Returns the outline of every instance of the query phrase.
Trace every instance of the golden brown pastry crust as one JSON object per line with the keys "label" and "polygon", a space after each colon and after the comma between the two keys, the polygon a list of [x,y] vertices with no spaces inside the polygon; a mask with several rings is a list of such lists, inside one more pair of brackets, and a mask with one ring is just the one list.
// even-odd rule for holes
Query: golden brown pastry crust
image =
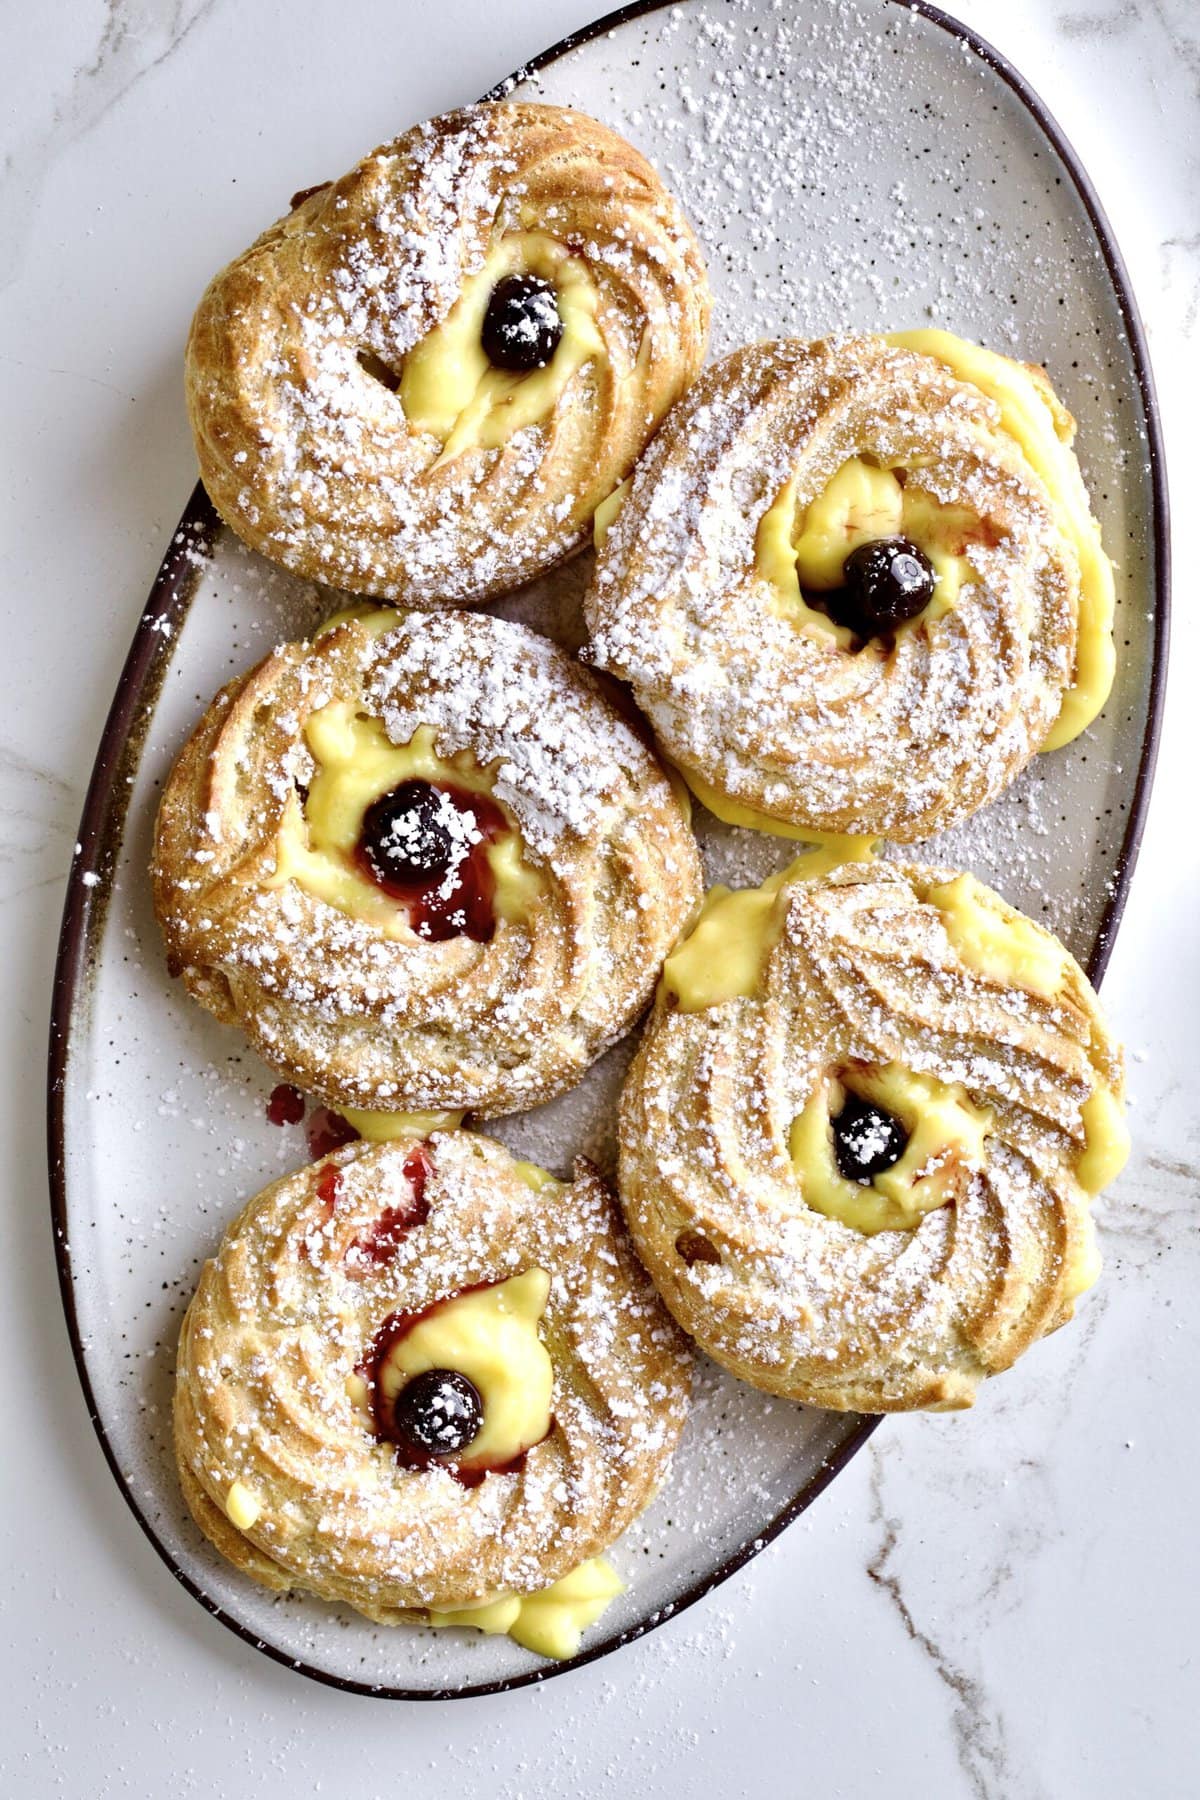
{"label": "golden brown pastry crust", "polygon": [[[666,755],[723,797],[794,827],[911,841],[953,824],[997,796],[1043,743],[1073,676],[1080,569],[1047,493],[1015,440],[1001,429],[996,404],[931,357],[862,336],[813,342],[790,340],[744,347],[708,370],[674,412],[636,471],[632,489],[600,552],[586,606],[595,663],[629,682]],[[987,525],[990,540],[969,553],[977,575],[943,616],[919,620],[889,645],[875,641],[851,653],[826,636],[807,634],[780,610],[754,559],[758,526],[790,477],[797,476],[797,509],[807,506],[846,460],[862,454],[905,467],[908,483],[943,502],[968,503]],[[1033,371],[1063,436],[1074,429],[1039,369]]]}
{"label": "golden brown pastry crust", "polygon": [[[781,934],[768,955],[757,994],[686,1013],[661,994],[623,1094],[620,1121],[620,1190],[635,1245],[675,1317],[707,1352],[756,1387],[824,1407],[871,1412],[970,1405],[980,1378],[1007,1368],[1033,1341],[1071,1318],[1075,1296],[1095,1272],[1095,1246],[1088,1199],[1075,1174],[1085,1136],[1082,1107],[1102,1080],[1121,1094],[1122,1062],[1085,975],[1067,955],[1056,999],[981,976],[965,964],[922,891],[951,873],[883,864],[846,866],[824,880],[789,885]],[[966,1089],[972,1101],[994,1113],[981,1172],[956,1171],[956,1199],[925,1216],[915,1229],[866,1235],[807,1206],[789,1154],[789,1131],[822,1071],[845,1062],[894,1062]]]}
{"label": "golden brown pastry crust", "polygon": [[[153,865],[155,904],[172,966],[198,1000],[224,1022],[239,1024],[271,1067],[333,1105],[397,1111],[466,1109],[489,1115],[530,1106],[573,1084],[597,1055],[626,1030],[650,997],[658,970],[702,891],[698,852],[680,798],[651,752],[574,660],[531,631],[484,615],[412,615],[381,635],[350,619],[313,643],[287,644],[216,698],[178,761],[160,806]],[[351,701],[402,745],[428,725],[445,756],[465,748],[496,772],[494,795],[507,809],[544,887],[521,921],[498,920],[492,941],[392,939],[291,881],[273,886],[284,807],[314,766],[302,734],[312,712],[337,699]]]}
{"label": "golden brown pastry crust", "polygon": [[[532,1188],[503,1147],[469,1132],[437,1134],[428,1146],[427,1219],[401,1237],[393,1261],[373,1268],[346,1254],[387,1208],[409,1195],[404,1162],[415,1140],[351,1148],[277,1182],[251,1201],[204,1270],[180,1332],[175,1402],[175,1443],[185,1498],[200,1528],[229,1561],[270,1588],[304,1588],[388,1624],[470,1604],[499,1592],[541,1589],[610,1544],[643,1509],[663,1481],[686,1414],[689,1374],[685,1345],[629,1248],[612,1196],[592,1169],[580,1163],[572,1184]],[[402,1468],[347,1384],[386,1318],[533,1267],[553,1277],[539,1334],[554,1363],[553,1428],[514,1472],[492,1473],[468,1489],[443,1470]],[[245,1531],[232,1524],[224,1508],[235,1481],[254,1498],[259,1514]],[[332,1167],[340,1172],[332,1209],[320,1190]]]}
{"label": "golden brown pastry crust", "polygon": [[[699,371],[707,335],[709,292],[699,247],[681,211],[644,158],[608,128],[571,109],[508,101],[445,114],[379,148],[338,181],[313,192],[212,281],[195,315],[187,351],[187,402],[205,486],[220,514],[251,546],[298,573],[349,590],[429,608],[479,601],[517,586],[575,551],[587,537],[595,507],[625,476],[666,410]],[[599,298],[597,321],[607,354],[572,375],[546,423],[521,430],[501,449],[470,449],[439,465],[439,440],[409,427],[399,396],[378,378],[379,366],[397,372],[406,353],[440,323],[496,238],[517,227],[547,231],[585,260]]]}

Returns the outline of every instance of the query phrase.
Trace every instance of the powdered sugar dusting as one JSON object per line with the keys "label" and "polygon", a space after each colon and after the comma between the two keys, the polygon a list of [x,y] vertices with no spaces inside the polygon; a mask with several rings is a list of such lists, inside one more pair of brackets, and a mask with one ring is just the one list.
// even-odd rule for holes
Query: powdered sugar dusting
{"label": "powdered sugar dusting", "polygon": [[[232,1482],[240,1481],[260,1503],[248,1551],[271,1557],[278,1575],[390,1622],[412,1608],[465,1605],[504,1590],[524,1592],[544,1586],[605,1547],[658,1487],[682,1424],[690,1375],[687,1352],[619,1231],[612,1201],[595,1177],[583,1169],[569,1189],[533,1189],[498,1146],[464,1133],[436,1134],[426,1150],[428,1212],[397,1237],[386,1263],[366,1265],[357,1248],[373,1224],[408,1210],[412,1199],[404,1145],[357,1146],[265,1193],[240,1220],[204,1272],[181,1338],[177,1428],[187,1470],[219,1509]],[[384,1320],[533,1267],[551,1277],[544,1329],[554,1364],[551,1429],[513,1471],[464,1489],[439,1465],[419,1472],[398,1464],[389,1443],[378,1440],[360,1383]]]}
{"label": "powdered sugar dusting", "polygon": [[379,708],[391,739],[406,744],[421,724],[433,725],[443,755],[468,749],[480,764],[495,771],[495,794],[513,809],[531,850],[548,855],[566,834],[582,838],[604,829],[607,812],[633,775],[642,779],[648,766],[644,746],[630,727],[601,703],[586,673],[548,642],[500,620],[480,620],[461,614],[428,618],[417,627],[403,626],[381,639],[365,680],[368,699]]}
{"label": "powdered sugar dusting", "polygon": [[[599,692],[595,679],[553,644],[520,626],[486,616],[454,614],[405,618],[379,636],[351,622],[309,644],[283,645],[239,695],[215,702],[168,786],[154,862],[159,913],[173,960],[196,997],[224,1018],[236,1020],[280,1074],[337,1107],[504,1112],[545,1099],[570,1084],[637,1016],[700,891],[699,860],[673,787],[641,738]],[[303,727],[335,697],[382,720],[397,745],[429,729],[444,760],[464,750],[516,823],[508,851],[523,869],[522,899],[460,935],[422,934],[396,901],[386,923],[280,872],[281,834],[314,770]],[[219,809],[220,837],[204,822]]]}
{"label": "powdered sugar dusting", "polygon": [[[727,0],[719,9],[695,4],[629,21],[543,72],[542,91],[613,122],[650,153],[702,232],[718,297],[717,350],[752,337],[935,322],[1044,361],[1081,427],[1080,451],[1110,547],[1123,564],[1118,690],[1107,718],[1073,749],[1037,759],[1001,800],[928,850],[927,860],[976,870],[1087,956],[1092,948],[1129,808],[1144,720],[1149,641],[1148,508],[1136,384],[1098,252],[1066,175],[1000,79],[930,22],[894,6]],[[85,1017],[76,1029],[68,1079],[69,1223],[79,1316],[94,1393],[114,1453],[167,1551],[222,1609],[284,1654],[356,1683],[428,1690],[535,1672],[534,1660],[504,1639],[378,1631],[345,1609],[312,1598],[282,1603],[224,1567],[182,1517],[169,1443],[170,1378],[179,1319],[199,1268],[246,1195],[305,1156],[302,1138],[263,1123],[269,1077],[236,1036],[168,987],[144,885],[149,826],[160,783],[209,694],[281,640],[301,637],[338,601],[259,560],[225,533],[178,635],[139,766]],[[853,1442],[859,1423],[769,1398],[702,1362],[693,1416],[667,1492],[616,1548],[614,1559],[632,1586],[591,1635],[588,1646],[669,1614],[731,1556],[759,1547],[777,1519]],[[606,1088],[600,1071],[553,1105],[502,1122],[504,1138],[562,1172],[578,1146],[606,1154],[618,1069]],[[744,1593],[732,1608],[714,1599],[654,1643],[642,1697],[660,1703],[652,1671],[684,1646],[712,1676],[737,1652]],[[718,825],[696,809],[710,878],[752,883],[795,854],[785,841]],[[587,554],[501,608],[576,648]],[[695,1745],[667,1720],[665,1741],[636,1745],[621,1767],[661,1781],[694,1761]],[[627,1709],[629,1666],[624,1656],[586,1690]],[[568,1704],[555,1766],[580,1780]],[[468,1786],[477,1771],[471,1746],[449,1761]],[[818,1536],[828,1527],[836,1493],[811,1515]]]}
{"label": "powdered sugar dusting", "polygon": [[[684,216],[639,157],[602,125],[567,110],[503,105],[469,108],[417,126],[304,200],[213,282],[198,310],[189,342],[187,395],[203,478],[220,512],[248,542],[295,571],[354,591],[430,608],[491,598],[553,565],[584,543],[596,504],[623,479],[660,417],[700,366],[707,326],[707,292],[698,248]],[[531,229],[553,237],[587,268],[602,353],[593,354],[566,379],[544,418],[513,428],[499,445],[470,444],[444,460],[439,436],[410,424],[398,387],[405,355],[438,325],[501,239]]]}
{"label": "powdered sugar dusting", "polygon": [[[1072,675],[1079,572],[1044,490],[1017,444],[999,431],[997,409],[932,361],[867,338],[844,338],[812,348],[795,340],[747,348],[716,366],[680,405],[645,461],[599,557],[587,608],[598,662],[629,681],[669,753],[731,798],[815,830],[918,838],[993,799],[1044,739]],[[850,654],[802,630],[755,563],[759,523],[788,479],[796,484],[797,518],[847,460],[863,453],[905,473],[906,489],[970,509],[980,526],[965,551],[971,572],[949,610]]]}
{"label": "powdered sugar dusting", "polygon": [[[971,1403],[976,1385],[1069,1316],[1093,1248],[1090,1200],[1074,1174],[1084,1135],[1082,1108],[1101,1078],[1096,1065],[1110,1043],[1093,998],[1076,976],[1064,970],[1061,994],[1049,999],[981,977],[960,958],[935,907],[920,902],[925,882],[947,877],[883,865],[847,867],[826,883],[786,888],[780,929],[754,993],[699,1012],[672,1011],[660,1002],[621,1105],[622,1193],[635,1240],[678,1319],[708,1350],[746,1379],[797,1398],[872,1411]],[[926,1214],[913,1230],[865,1233],[809,1207],[790,1155],[790,1128],[830,1069],[893,1063],[964,1089],[988,1117],[983,1164],[947,1163],[950,1203]],[[680,1240],[698,1236],[712,1252],[701,1259],[680,1253]]]}

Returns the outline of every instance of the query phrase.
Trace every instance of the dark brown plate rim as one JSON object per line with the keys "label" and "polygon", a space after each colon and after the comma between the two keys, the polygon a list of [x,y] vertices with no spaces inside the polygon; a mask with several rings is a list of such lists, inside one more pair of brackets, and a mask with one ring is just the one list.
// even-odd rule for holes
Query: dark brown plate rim
{"label": "dark brown plate rim", "polygon": [[[772,1520],[754,1538],[669,1605],[573,1658],[502,1679],[458,1688],[418,1690],[359,1682],[329,1673],[288,1655],[233,1618],[177,1565],[142,1510],[117,1461],[95,1404],[76,1311],[67,1221],[64,1101],[71,1022],[102,928],[130,790],[123,777],[133,766],[167,663],[174,628],[185,616],[199,579],[199,564],[220,523],[202,487],[196,485],[151,589],[107,719],[87,792],[73,868],[68,882],[54,981],[49,1045],[48,1140],[51,1207],[60,1289],[74,1358],[87,1409],[115,1483],[150,1543],[178,1581],[204,1608],[245,1642],[288,1669],[343,1691],[395,1700],[436,1700],[490,1695],[522,1688],[584,1666],[630,1643],[703,1598],[764,1549],[818,1497],[863,1446],[882,1418],[869,1416]],[[1069,174],[1100,246],[1128,340],[1142,401],[1154,513],[1155,627],[1147,723],[1130,814],[1087,972],[1098,985],[1107,966],[1139,851],[1157,755],[1164,696],[1170,609],[1169,509],[1160,422],[1145,336],[1122,258],[1093,186],[1057,122],[1022,75],[977,32],[922,0],[889,0],[931,21],[967,46],[1016,93]],[[488,91],[481,99],[495,100],[577,47],[679,0],[634,0],[567,36]],[[85,884],[84,871],[96,872],[100,881]]]}

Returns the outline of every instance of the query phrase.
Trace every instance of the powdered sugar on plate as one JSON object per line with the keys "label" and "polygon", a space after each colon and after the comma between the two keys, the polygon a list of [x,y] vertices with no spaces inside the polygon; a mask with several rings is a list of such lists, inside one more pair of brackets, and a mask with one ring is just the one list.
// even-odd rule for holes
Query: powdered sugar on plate
{"label": "powdered sugar on plate", "polygon": [[[1100,248],[1067,172],[1006,82],[939,26],[898,6],[823,0],[735,0],[718,8],[696,2],[634,18],[571,53],[517,92],[584,107],[648,151],[704,240],[717,301],[715,350],[755,337],[936,323],[1042,360],[1080,425],[1079,451],[1110,550],[1120,565],[1118,685],[1106,718],[1072,749],[1038,759],[1001,801],[922,853],[929,861],[968,867],[1057,931],[1086,960],[1109,894],[1144,735],[1150,671],[1152,520],[1135,368]],[[546,1670],[508,1642],[461,1633],[400,1638],[313,1601],[276,1601],[235,1576],[203,1548],[182,1515],[170,1448],[170,1382],[178,1323],[200,1266],[248,1194],[306,1157],[302,1136],[269,1126],[263,1111],[272,1080],[235,1038],[187,1003],[166,978],[144,880],[157,788],[211,693],[283,638],[303,636],[341,596],[288,578],[222,535],[191,602],[174,614],[147,687],[144,742],[129,749],[130,801],[95,857],[89,980],[75,1013],[67,1087],[67,1216],[78,1318],[96,1405],[117,1464],[167,1555],[220,1609],[285,1657],[364,1686],[440,1690]],[[670,1488],[614,1553],[631,1589],[590,1637],[592,1646],[670,1614],[729,1560],[760,1548],[780,1515],[822,1479],[855,1436],[853,1420],[798,1411],[706,1368]],[[515,1148],[562,1172],[577,1148],[606,1160],[622,1045],[570,1095],[497,1129]],[[578,646],[586,556],[493,608]],[[710,877],[747,884],[795,854],[786,841],[717,826],[696,809]],[[711,1602],[702,1617],[715,1642],[729,1644]],[[346,117],[346,165],[364,149]]]}

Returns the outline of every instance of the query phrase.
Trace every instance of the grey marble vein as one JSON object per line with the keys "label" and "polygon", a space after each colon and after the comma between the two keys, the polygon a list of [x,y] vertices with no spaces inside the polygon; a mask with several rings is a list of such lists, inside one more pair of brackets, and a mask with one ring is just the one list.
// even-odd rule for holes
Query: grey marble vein
{"label": "grey marble vein", "polygon": [[107,0],[103,28],[94,49],[74,70],[61,92],[49,100],[45,115],[35,121],[10,145],[0,182],[0,292],[11,283],[20,268],[24,247],[47,176],[60,154],[100,122],[139,81],[163,64],[213,9],[219,0],[174,0],[168,7],[151,0]]}
{"label": "grey marble vein", "polygon": [[1134,0],[1125,1],[1112,11],[1101,13],[1095,12],[1069,13],[1061,15],[1058,21],[1058,28],[1067,38],[1116,37],[1126,35],[1137,27],[1139,20],[1139,9]]}
{"label": "grey marble vein", "polygon": [[0,903],[62,878],[66,873],[81,803],[77,789],[52,772],[30,761],[9,745],[0,744]]}
{"label": "grey marble vein", "polygon": [[1200,1217],[1200,1164],[1185,1157],[1165,1157],[1151,1151],[1142,1157],[1103,1198],[1098,1207],[1101,1241],[1107,1254],[1138,1270],[1154,1259],[1182,1248],[1188,1239],[1200,1243],[1196,1228]]}
{"label": "grey marble vein", "polygon": [[1033,1800],[1042,1791],[1024,1775],[1017,1786],[1004,1716],[979,1675],[968,1672],[930,1628],[920,1623],[906,1589],[900,1552],[909,1529],[900,1517],[889,1512],[885,1498],[886,1458],[898,1449],[894,1443],[883,1449],[876,1438],[869,1446],[871,1519],[879,1534],[879,1544],[867,1568],[868,1577],[890,1603],[911,1643],[920,1651],[951,1698],[951,1723],[958,1757],[968,1791],[982,1800],[997,1800],[1001,1796]]}
{"label": "grey marble vein", "polygon": [[1149,51],[1152,41],[1145,27],[1150,20],[1160,40],[1164,38],[1171,57],[1185,68],[1196,92],[1200,97],[1200,29],[1200,10],[1189,0],[1123,0],[1111,9],[1064,12],[1055,21],[1059,34],[1070,40],[1080,41],[1136,38]]}
{"label": "grey marble vein", "polygon": [[120,399],[135,403],[136,396],[89,371],[58,365],[39,366],[10,355],[0,355],[0,363],[29,372],[82,382],[115,395]]}
{"label": "grey marble vein", "polygon": [[1192,0],[1145,0],[1148,10],[1156,21],[1172,52],[1187,70],[1198,99],[1200,99],[1200,11]]}
{"label": "grey marble vein", "polygon": [[1165,239],[1160,246],[1160,261],[1164,289],[1170,291],[1178,284],[1184,291],[1185,297],[1179,319],[1179,330],[1186,339],[1193,335],[1200,315],[1200,233],[1184,236],[1175,236]]}
{"label": "grey marble vein", "polygon": [[[869,1446],[871,1523],[878,1540],[866,1572],[893,1608],[908,1639],[920,1652],[951,1700],[949,1721],[965,1791],[984,1800],[1040,1800],[1051,1793],[1038,1762],[1037,1724],[1023,1707],[1011,1712],[988,1683],[989,1643],[996,1642],[995,1661],[1022,1635],[1041,1565],[1051,1568],[1072,1527],[1058,1488],[1057,1458],[1048,1453],[1068,1436],[1076,1401],[1113,1295],[1103,1284],[1089,1295],[1065,1337],[1055,1343],[1065,1356],[1048,1380],[1024,1371],[1015,1385],[988,1384],[979,1398],[979,1414],[955,1419],[904,1420]],[[956,1431],[972,1434],[969,1448],[956,1437]],[[936,1535],[929,1536],[928,1520],[937,1520]]]}

